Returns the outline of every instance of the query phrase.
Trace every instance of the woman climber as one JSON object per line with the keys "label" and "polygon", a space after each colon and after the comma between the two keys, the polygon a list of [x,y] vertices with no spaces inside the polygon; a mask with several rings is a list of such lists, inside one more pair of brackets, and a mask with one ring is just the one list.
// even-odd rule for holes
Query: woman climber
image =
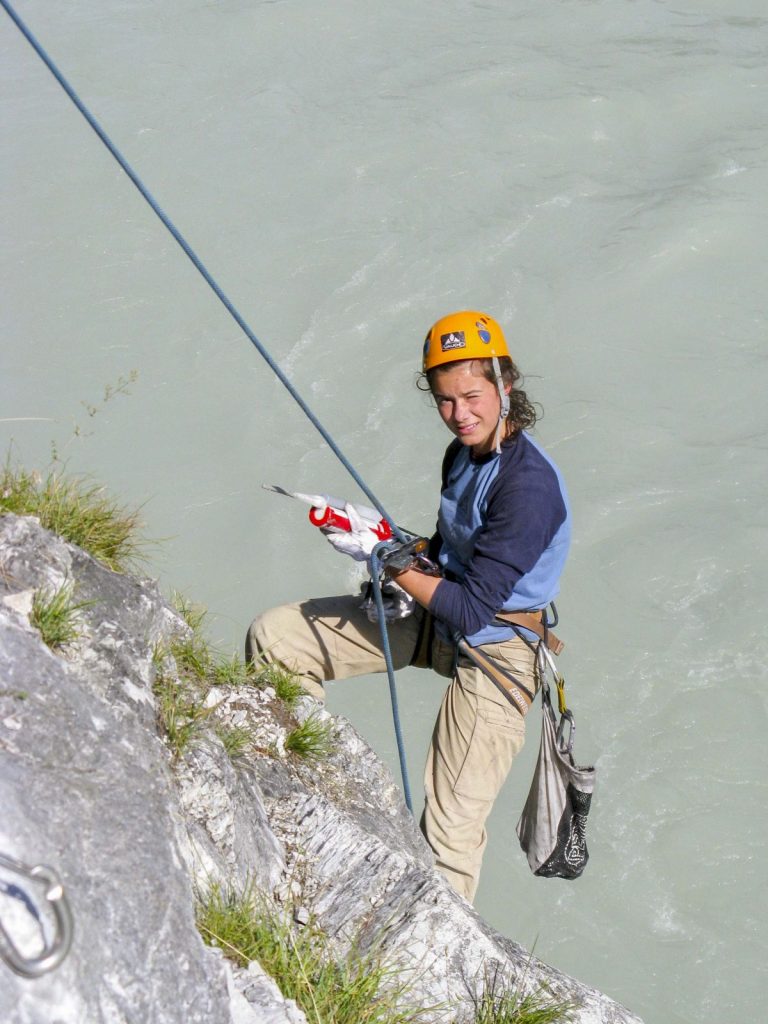
{"label": "woman climber", "polygon": [[[526,702],[514,701],[476,662],[486,661],[532,696],[538,687],[536,645],[541,641],[543,612],[556,595],[570,540],[570,514],[560,471],[525,431],[536,424],[536,411],[519,384],[520,377],[497,321],[482,313],[462,310],[439,319],[430,329],[424,342],[422,388],[430,390],[442,420],[455,437],[444,455],[437,529],[428,552],[441,571],[432,575],[418,566],[387,571],[414,601],[415,611],[388,624],[393,667],[430,667],[450,680],[438,713],[425,769],[425,805],[420,826],[442,873],[459,893],[471,901],[476,891],[486,839],[485,822],[514,759],[524,744]],[[323,701],[325,681],[385,671],[380,629],[361,606],[359,594],[315,599],[271,609],[252,622],[246,642],[247,659],[278,664],[297,674],[306,691]],[[352,514],[353,532],[325,534],[338,550],[365,560],[379,539]],[[520,613],[513,624],[497,617],[499,613]]]}

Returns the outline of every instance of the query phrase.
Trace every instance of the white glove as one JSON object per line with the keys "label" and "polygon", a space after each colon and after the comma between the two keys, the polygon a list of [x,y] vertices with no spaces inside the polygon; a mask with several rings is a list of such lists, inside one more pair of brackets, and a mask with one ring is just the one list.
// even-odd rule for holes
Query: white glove
{"label": "white glove", "polygon": [[[396,621],[410,616],[415,609],[416,601],[392,580],[385,580],[382,585],[382,598],[386,622]],[[378,609],[373,595],[372,584],[363,584],[362,592],[366,597],[359,607],[365,611],[368,619],[371,623],[379,621]]]}
{"label": "white glove", "polygon": [[368,561],[375,546],[380,543],[380,539],[360,516],[352,504],[346,503],[344,507],[344,513],[348,518],[352,529],[348,531],[343,531],[333,528],[325,528],[321,531],[334,549],[361,562]]}

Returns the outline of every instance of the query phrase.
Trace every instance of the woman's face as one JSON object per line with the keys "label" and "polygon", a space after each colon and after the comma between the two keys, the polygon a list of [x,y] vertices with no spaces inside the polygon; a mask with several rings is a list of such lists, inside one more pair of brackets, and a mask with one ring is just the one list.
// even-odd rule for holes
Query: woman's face
{"label": "woman's face", "polygon": [[475,455],[488,454],[494,447],[500,412],[500,399],[496,385],[488,380],[474,361],[468,361],[448,364],[435,370],[432,376],[432,391],[440,416],[451,432],[465,445],[471,447]]}

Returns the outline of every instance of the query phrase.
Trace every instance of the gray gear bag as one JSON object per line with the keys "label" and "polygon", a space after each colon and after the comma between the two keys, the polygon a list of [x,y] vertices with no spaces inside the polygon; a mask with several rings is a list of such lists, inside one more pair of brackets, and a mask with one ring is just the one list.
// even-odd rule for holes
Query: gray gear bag
{"label": "gray gear bag", "polygon": [[[572,752],[574,733],[573,714],[567,710],[562,713],[558,724],[552,704],[548,685],[545,680],[542,684],[542,731],[540,749],[530,790],[516,831],[533,873],[538,876],[574,879],[581,875],[587,862],[586,826],[596,775],[594,767],[576,766]],[[567,724],[568,736],[563,735]]]}

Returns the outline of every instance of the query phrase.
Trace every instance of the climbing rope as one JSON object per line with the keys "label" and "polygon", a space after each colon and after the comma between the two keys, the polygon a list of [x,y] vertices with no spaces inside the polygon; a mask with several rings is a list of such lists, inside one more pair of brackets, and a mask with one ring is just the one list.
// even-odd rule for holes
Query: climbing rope
{"label": "climbing rope", "polygon": [[[179,230],[163,210],[145,185],[80,98],[53,60],[12,6],[7,0],[0,0],[2,6],[76,107],[177,243],[247,337],[301,409],[361,490],[390,525],[394,537],[402,544],[408,539],[341,450],[333,438],[304,400],[287,376],[260,341]],[[389,657],[387,665],[393,717],[407,805],[412,810],[405,766],[405,756],[400,726],[394,675]],[[379,619],[385,658],[389,647],[385,617],[382,613]]]}
{"label": "climbing rope", "polygon": [[381,570],[379,557],[388,547],[388,541],[376,545],[371,554],[371,575],[374,598],[381,631],[382,646],[389,684],[391,704],[402,779],[405,804],[413,814],[413,808],[403,740],[401,731],[394,671],[386,621],[386,616],[381,588]]}

